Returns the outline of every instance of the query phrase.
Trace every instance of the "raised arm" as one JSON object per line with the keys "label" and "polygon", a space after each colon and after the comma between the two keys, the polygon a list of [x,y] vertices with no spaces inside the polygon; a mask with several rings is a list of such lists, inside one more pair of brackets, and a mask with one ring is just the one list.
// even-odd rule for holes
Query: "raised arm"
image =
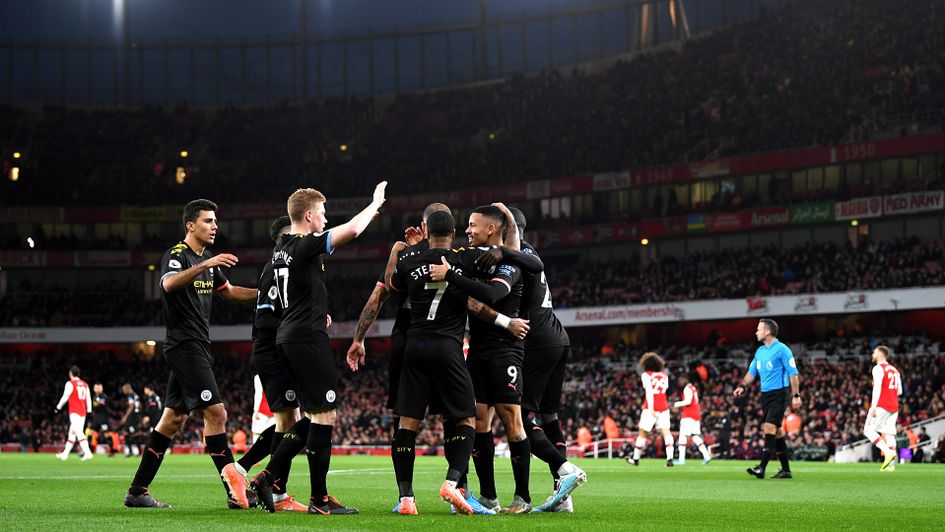
{"label": "raised arm", "polygon": [[506,230],[503,236],[505,246],[515,250],[521,250],[521,236],[518,232],[518,228],[513,215],[504,203],[498,202],[491,204],[500,209],[503,213],[505,217],[505,224]]}
{"label": "raised arm", "polygon": [[360,315],[358,324],[351,344],[347,352],[347,360],[349,367],[352,371],[357,371],[360,366],[364,365],[365,357],[365,349],[363,343],[367,332],[371,327],[375,321],[378,313],[383,304],[389,298],[389,293],[385,284],[378,282],[368,300],[364,306]]}
{"label": "raised arm", "polygon": [[389,282],[390,277],[393,272],[398,260],[399,253],[408,247],[404,241],[398,241],[392,246],[387,263],[385,267],[384,278],[385,283]]}
{"label": "raised arm", "polygon": [[372,202],[363,210],[352,218],[347,222],[331,229],[331,237],[330,248],[334,249],[347,243],[358,237],[368,226],[377,215],[378,211],[385,201],[385,192],[387,181],[383,181],[376,186],[373,196]]}

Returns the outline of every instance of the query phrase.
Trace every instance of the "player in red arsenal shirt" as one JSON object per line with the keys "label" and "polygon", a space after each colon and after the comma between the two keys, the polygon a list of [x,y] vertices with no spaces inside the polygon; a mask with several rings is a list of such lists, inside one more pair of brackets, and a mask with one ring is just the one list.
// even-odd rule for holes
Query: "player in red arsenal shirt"
{"label": "player in red arsenal shirt", "polygon": [[645,394],[645,401],[639,424],[639,430],[632,457],[627,458],[628,463],[639,466],[639,461],[646,442],[648,433],[655,427],[662,432],[668,468],[673,466],[673,455],[674,439],[670,430],[670,423],[669,406],[666,392],[669,386],[668,376],[664,369],[666,363],[656,352],[647,352],[640,358],[639,365],[642,370],[641,378]]}
{"label": "player in red arsenal shirt", "polygon": [[93,459],[84,431],[86,416],[91,410],[91,397],[87,383],[80,378],[80,367],[72,366],[69,371],[69,379],[65,385],[63,394],[56,407],[58,413],[68,402],[68,409],[70,424],[67,441],[64,450],[56,456],[62,460],[66,460],[77,441],[83,452],[82,461]]}
{"label": "player in red arsenal shirt", "polygon": [[863,434],[880,449],[885,457],[881,470],[892,471],[896,468],[893,463],[896,454],[895,445],[896,426],[899,407],[899,397],[902,393],[901,377],[899,371],[888,362],[889,350],[886,346],[881,345],[876,347],[872,353],[872,359],[875,364],[872,370],[873,386],[871,400]]}
{"label": "player in red arsenal shirt", "polygon": [[674,409],[682,408],[680,423],[678,446],[678,464],[684,464],[689,437],[696,444],[703,457],[703,464],[707,464],[711,459],[711,454],[706,446],[701,434],[701,416],[699,392],[695,385],[690,382],[688,376],[684,374],[679,377],[678,382],[683,389],[683,399],[672,404]]}

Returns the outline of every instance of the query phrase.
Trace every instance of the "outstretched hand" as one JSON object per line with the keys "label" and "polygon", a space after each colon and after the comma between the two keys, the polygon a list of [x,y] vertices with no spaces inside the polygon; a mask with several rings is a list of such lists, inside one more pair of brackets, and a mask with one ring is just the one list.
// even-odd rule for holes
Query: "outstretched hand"
{"label": "outstretched hand", "polygon": [[423,237],[423,233],[419,227],[408,227],[405,231],[404,239],[408,245],[414,245],[422,241]]}
{"label": "outstretched hand", "polygon": [[385,192],[387,184],[387,181],[381,181],[376,187],[373,194],[373,202],[379,206],[385,202]]}
{"label": "outstretched hand", "polygon": [[221,266],[230,267],[234,266],[238,263],[238,259],[236,256],[229,253],[222,253],[212,257],[205,262],[208,267]]}

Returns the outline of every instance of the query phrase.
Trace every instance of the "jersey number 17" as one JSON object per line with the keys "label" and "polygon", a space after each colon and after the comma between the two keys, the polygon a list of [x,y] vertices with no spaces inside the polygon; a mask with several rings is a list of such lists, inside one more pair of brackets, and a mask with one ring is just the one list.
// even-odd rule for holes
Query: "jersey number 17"
{"label": "jersey number 17", "polygon": [[287,292],[289,275],[289,268],[285,267],[274,269],[274,275],[276,283],[278,297],[283,309],[288,308],[288,296]]}

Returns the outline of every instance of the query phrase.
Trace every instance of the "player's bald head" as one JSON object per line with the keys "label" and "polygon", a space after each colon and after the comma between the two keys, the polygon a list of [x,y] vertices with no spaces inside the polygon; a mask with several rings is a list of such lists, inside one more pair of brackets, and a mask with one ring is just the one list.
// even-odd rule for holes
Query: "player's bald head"
{"label": "player's bald head", "polygon": [[431,215],[436,212],[442,212],[451,213],[449,207],[442,203],[431,203],[424,209],[422,217],[422,221],[427,224]]}

